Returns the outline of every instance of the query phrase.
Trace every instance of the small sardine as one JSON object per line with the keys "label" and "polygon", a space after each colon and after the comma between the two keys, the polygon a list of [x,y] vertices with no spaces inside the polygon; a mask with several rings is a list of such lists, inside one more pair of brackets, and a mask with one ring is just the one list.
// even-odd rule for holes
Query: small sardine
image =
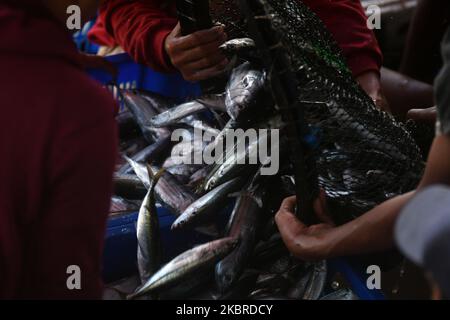
{"label": "small sardine", "polygon": [[240,187],[242,179],[237,178],[224,183],[206,194],[190,205],[175,221],[172,226],[172,230],[181,228],[197,224],[202,221],[211,214],[220,210],[228,199],[228,195]]}
{"label": "small sardine", "polygon": [[233,70],[228,84],[226,90],[226,96],[225,103],[228,115],[234,120],[238,118],[240,114],[258,104],[258,95],[262,94],[264,90],[265,77],[265,73],[258,70],[252,69],[250,63],[246,62]]}
{"label": "small sardine", "polygon": [[[163,206],[167,207],[176,217],[186,210],[197,198],[189,189],[180,184],[174,176],[168,172],[164,172],[155,188],[155,193],[157,198]],[[146,166],[131,159],[126,158],[139,178],[148,189],[150,186],[150,180],[147,173]],[[159,172],[161,169],[155,166],[151,166],[152,172]]]}
{"label": "small sardine", "polygon": [[175,124],[182,119],[188,116],[202,112],[209,109],[203,104],[197,101],[191,101],[182,104],[166,111],[155,116],[150,119],[150,125],[156,127],[164,127],[169,126]]}
{"label": "small sardine", "polygon": [[165,265],[148,280],[145,284],[138,288],[137,288],[135,292],[127,297],[127,299],[134,299],[142,295],[174,286],[187,278],[195,277],[197,272],[201,270],[213,267],[215,263],[232,250],[237,243],[237,240],[232,238],[223,238],[196,247],[181,254]]}
{"label": "small sardine", "polygon": [[157,128],[151,125],[151,120],[157,113],[153,108],[148,102],[148,101],[137,95],[129,91],[123,90],[122,94],[125,104],[130,111],[133,115],[144,136],[148,142],[152,142],[164,137],[170,136],[170,131],[165,128]]}
{"label": "small sardine", "polygon": [[138,215],[136,230],[137,232],[137,242],[138,246],[137,255],[137,261],[139,273],[141,279],[141,283],[144,283],[160,268],[162,259],[162,246],[160,238],[159,219],[155,204],[155,197],[154,195],[155,187],[163,173],[163,169],[154,176],[149,168],[149,174],[151,177],[151,185],[144,199]]}

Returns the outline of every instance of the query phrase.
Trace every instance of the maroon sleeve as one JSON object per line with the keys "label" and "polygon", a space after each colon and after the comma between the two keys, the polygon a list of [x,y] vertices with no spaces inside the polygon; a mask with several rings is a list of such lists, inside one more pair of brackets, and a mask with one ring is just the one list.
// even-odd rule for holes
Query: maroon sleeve
{"label": "maroon sleeve", "polygon": [[[110,0],[105,3],[100,10],[99,23],[103,24],[109,35],[113,37],[116,43],[122,47],[135,61],[149,66],[158,71],[171,72],[176,71],[167,60],[164,48],[164,42],[166,37],[173,29],[177,23],[175,8],[172,2],[161,0],[144,1],[134,0]],[[95,40],[93,31],[90,38]]]}
{"label": "maroon sleeve", "polygon": [[321,19],[330,31],[343,51],[353,75],[356,77],[368,71],[374,71],[379,72],[382,62],[382,54],[374,34],[367,26],[367,18],[359,0],[303,0]]}
{"label": "maroon sleeve", "polygon": [[[90,85],[80,85],[75,92],[79,95],[72,95],[72,101],[64,100],[65,105],[55,117],[57,123],[49,152],[49,164],[47,170],[46,202],[42,209],[43,213],[33,233],[33,239],[39,239],[29,247],[30,256],[37,254],[33,262],[32,283],[27,292],[32,297],[66,299],[99,299],[102,295],[102,285],[101,278],[104,236],[112,189],[112,178],[116,156],[117,137],[116,126],[113,116],[112,100],[102,88],[92,85],[87,77],[77,79]],[[68,266],[77,266],[80,270],[81,289],[71,290],[67,286],[67,280],[72,275],[68,271]],[[66,90],[72,89],[70,84]],[[72,80],[76,83],[77,77]]]}

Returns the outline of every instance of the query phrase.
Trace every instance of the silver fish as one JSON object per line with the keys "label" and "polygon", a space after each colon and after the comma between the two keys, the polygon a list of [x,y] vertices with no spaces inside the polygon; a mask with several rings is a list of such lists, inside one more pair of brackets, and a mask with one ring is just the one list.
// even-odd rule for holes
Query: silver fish
{"label": "silver fish", "polygon": [[114,194],[128,199],[142,199],[147,192],[147,190],[140,179],[135,175],[123,175],[115,174],[113,178],[114,190]]}
{"label": "silver fish", "polygon": [[209,108],[218,111],[222,112],[226,112],[225,99],[225,95],[224,93],[222,94],[215,94],[205,95],[197,99],[197,101],[203,104]]}
{"label": "silver fish", "polygon": [[359,300],[358,296],[355,295],[351,289],[345,288],[344,288],[331,293],[319,299],[320,300]]}
{"label": "silver fish", "polygon": [[255,41],[250,38],[235,38],[237,39],[232,39],[227,41],[219,47],[221,49],[227,52],[233,53],[237,53],[243,50],[251,50],[256,48]]}
{"label": "silver fish", "polygon": [[149,103],[143,98],[129,91],[123,90],[122,94],[125,104],[130,111],[133,115],[147,141],[152,142],[164,137],[170,136],[170,131],[165,128],[157,128],[151,125],[151,120],[157,113]]}
{"label": "silver fish", "polygon": [[198,187],[203,181],[209,173],[211,171],[212,167],[208,165],[200,169],[193,174],[192,175],[189,180],[188,185],[189,187],[194,188]]}
{"label": "silver fish", "polygon": [[326,261],[321,261],[314,264],[314,268],[309,282],[304,293],[303,298],[305,300],[317,300],[321,296],[323,291],[325,287],[327,274],[327,265]]}
{"label": "silver fish", "polygon": [[176,165],[166,168],[166,170],[176,177],[180,182],[184,184],[188,183],[191,175],[200,169],[201,165],[183,164],[178,164],[180,165]]}
{"label": "silver fish", "polygon": [[206,216],[212,213],[216,212],[221,209],[226,201],[229,194],[234,191],[239,187],[241,183],[241,179],[237,178],[224,183],[206,194],[190,205],[176,220],[172,225],[172,229],[179,229],[194,224]]}
{"label": "silver fish", "polygon": [[234,285],[241,275],[245,268],[250,258],[256,243],[256,238],[257,232],[261,224],[261,209],[255,197],[260,197],[251,190],[243,192],[239,197],[232,214],[233,219],[228,236],[241,239],[236,248],[227,256],[216,265],[215,272],[216,283],[219,289],[222,293],[227,291]]}
{"label": "silver fish", "polygon": [[216,129],[209,125],[204,121],[198,119],[191,115],[179,121],[178,123],[186,124],[194,129],[200,130],[203,132],[208,133],[211,137],[215,137],[219,135],[220,131],[220,130]]}
{"label": "silver fish", "polygon": [[[152,180],[151,186],[146,195],[139,211],[136,229],[137,233],[137,242],[138,246],[137,255],[137,261],[139,273],[141,279],[141,283],[144,283],[160,268],[162,259],[162,247],[160,238],[160,234],[158,214],[156,209],[154,191],[159,179],[164,172],[160,170]],[[150,171],[149,175],[153,175]]]}
{"label": "silver fish", "polygon": [[157,127],[163,127],[175,124],[176,123],[187,116],[195,114],[208,110],[208,108],[203,104],[199,102],[194,100],[194,101],[187,102],[166,111],[155,116],[150,119],[150,125]]}
{"label": "silver fish", "polygon": [[[193,203],[197,198],[189,189],[179,184],[176,178],[168,172],[164,172],[155,188],[155,192],[156,196],[161,203],[163,205],[169,209],[173,214],[177,216],[184,212],[189,205]],[[150,179],[148,175],[146,166],[130,159],[126,158],[139,178],[144,184],[146,188],[150,188]],[[158,173],[161,169],[155,166],[151,166],[151,170]]]}
{"label": "silver fish", "polygon": [[[139,162],[147,162],[152,159],[158,156],[166,150],[171,144],[171,140],[169,136],[165,136],[167,137],[163,137],[154,143],[145,148],[136,154],[132,158],[133,160]],[[123,174],[129,174],[133,172],[133,170],[129,163],[125,163],[116,173],[120,175]]]}
{"label": "silver fish", "polygon": [[195,273],[206,268],[212,267],[215,263],[228,253],[235,247],[237,240],[232,238],[223,238],[196,247],[183,253],[175,258],[164,266],[149,279],[145,284],[138,288],[137,288],[135,292],[127,297],[127,299],[133,299],[145,294],[173,286],[188,278],[195,276]]}
{"label": "silver fish", "polygon": [[265,80],[265,73],[258,70],[252,69],[250,63],[246,62],[233,70],[228,84],[226,90],[226,94],[225,103],[228,115],[234,120],[238,119],[239,114],[257,104],[256,102],[258,94],[263,92]]}
{"label": "silver fish", "polygon": [[267,134],[260,134],[256,140],[250,141],[249,145],[245,147],[245,151],[239,149],[243,149],[238,147],[239,143],[234,146],[233,150],[226,150],[224,156],[225,158],[222,164],[217,164],[212,170],[206,179],[203,188],[204,192],[210,190],[224,182],[237,176],[244,170],[251,170],[253,168],[257,169],[257,166],[248,164],[250,155],[256,155],[256,153],[260,144],[267,139]]}

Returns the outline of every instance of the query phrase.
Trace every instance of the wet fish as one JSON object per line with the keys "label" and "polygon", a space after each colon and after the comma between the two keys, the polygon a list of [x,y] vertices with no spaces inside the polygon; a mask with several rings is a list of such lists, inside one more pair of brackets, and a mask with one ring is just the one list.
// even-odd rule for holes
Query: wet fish
{"label": "wet fish", "polygon": [[147,100],[138,95],[132,93],[132,92],[123,90],[122,94],[125,104],[130,111],[133,115],[143,134],[147,141],[150,142],[158,140],[163,137],[170,136],[170,131],[165,128],[157,128],[151,125],[151,120],[157,113],[153,108],[148,102]]}
{"label": "wet fish", "polygon": [[144,199],[138,215],[136,230],[137,232],[137,242],[138,246],[137,255],[137,262],[141,283],[144,283],[160,268],[162,260],[162,246],[160,238],[160,231],[158,215],[155,204],[155,187],[157,184],[164,171],[163,169],[154,176],[152,171],[148,168],[151,179],[151,185]]}
{"label": "wet fish", "polygon": [[[178,216],[188,208],[197,198],[189,189],[181,185],[172,174],[165,171],[155,188],[155,193],[157,198],[163,206],[167,207],[174,215]],[[150,180],[148,176],[146,166],[131,159],[126,158],[139,178],[148,189],[150,186]],[[161,170],[156,166],[151,166],[152,172],[158,172]]]}
{"label": "wet fish", "polygon": [[203,291],[207,291],[213,279],[213,275],[211,271],[198,272],[195,276],[187,278],[174,286],[163,290],[157,296],[162,300],[173,300],[192,299],[196,300],[201,299],[197,296],[202,295]]}
{"label": "wet fish", "polygon": [[266,262],[274,259],[278,259],[278,258],[288,254],[289,252],[284,244],[280,234],[276,232],[269,240],[258,243],[253,253],[251,260],[251,265],[256,268],[260,268],[262,264]]}
{"label": "wet fish", "polygon": [[180,120],[178,123],[184,124],[189,126],[193,128],[194,129],[202,131],[203,133],[207,133],[210,137],[215,137],[219,135],[220,134],[220,130],[216,129],[208,124],[207,122],[196,118],[193,116],[188,116],[185,118]]}
{"label": "wet fish", "polygon": [[158,291],[175,285],[188,278],[195,276],[197,272],[202,272],[201,270],[207,269],[211,267],[220,259],[234,248],[237,242],[234,238],[223,238],[196,247],[183,253],[175,258],[164,266],[149,279],[145,284],[138,288],[137,288],[135,292],[127,297],[129,299],[133,299],[138,297],[147,293]]}
{"label": "wet fish", "polygon": [[311,264],[307,264],[304,268],[302,273],[300,274],[298,278],[287,292],[287,295],[289,298],[296,299],[300,300],[304,298],[307,287],[313,277],[314,266]]}
{"label": "wet fish", "polygon": [[305,300],[317,300],[321,296],[323,291],[325,287],[327,274],[327,265],[326,261],[321,261],[314,264],[312,275],[304,293],[303,298]]}
{"label": "wet fish", "polygon": [[200,165],[180,164],[179,165],[175,165],[167,168],[165,169],[174,176],[175,176],[178,181],[179,181],[183,184],[188,184],[189,180],[193,173],[195,173],[202,166]]}
{"label": "wet fish", "polygon": [[196,100],[211,109],[222,112],[226,112],[225,99],[225,95],[224,93],[222,94],[214,94],[204,95],[197,99]]}
{"label": "wet fish", "polygon": [[128,199],[141,199],[146,196],[147,190],[140,179],[135,175],[123,175],[115,174],[113,178],[114,190],[114,194]]}
{"label": "wet fish", "polygon": [[225,103],[227,110],[227,112],[231,119],[236,120],[241,113],[257,105],[258,95],[262,94],[264,90],[265,77],[265,73],[259,70],[252,68],[250,63],[246,62],[233,70],[228,84],[226,90],[226,96]]}
{"label": "wet fish", "polygon": [[138,210],[140,205],[139,203],[135,201],[131,201],[118,196],[113,196],[111,199],[110,209],[110,213],[112,214],[116,214],[128,212],[134,212]]}
{"label": "wet fish", "polygon": [[259,271],[252,269],[247,269],[241,277],[237,280],[236,284],[225,293],[218,297],[219,300],[238,300],[245,299],[253,288],[255,287],[256,281],[259,275]]}
{"label": "wet fish", "polygon": [[228,199],[228,195],[240,187],[242,180],[238,178],[228,181],[209,192],[194,202],[188,207],[185,210],[175,221],[172,226],[172,230],[179,229],[198,224],[211,214],[215,213],[220,210]]}
{"label": "wet fish", "polygon": [[216,284],[221,292],[225,292],[231,288],[239,278],[247,265],[256,243],[256,236],[262,221],[262,210],[259,199],[254,198],[262,196],[262,191],[257,191],[249,190],[242,193],[239,197],[232,213],[232,221],[228,236],[240,239],[239,245],[226,257],[216,265],[215,272]]}
{"label": "wet fish", "polygon": [[227,41],[219,47],[221,49],[228,53],[238,54],[239,52],[256,49],[256,46],[254,40],[250,38],[235,38],[237,39],[232,39]]}
{"label": "wet fish", "polygon": [[137,94],[146,100],[158,114],[164,112],[173,107],[177,105],[177,102],[172,98],[164,96],[161,95],[153,92],[147,91],[136,91],[136,95]]}
{"label": "wet fish", "polygon": [[150,125],[158,128],[163,127],[169,126],[175,124],[182,119],[188,116],[202,112],[209,109],[203,104],[199,102],[194,100],[194,101],[187,102],[152,117],[150,121]]}
{"label": "wet fish", "polygon": [[320,300],[359,300],[359,298],[355,295],[351,289],[345,288],[344,288],[331,293],[319,299]]}
{"label": "wet fish", "polygon": [[[166,136],[167,137],[163,137],[154,143],[148,146],[137,153],[132,157],[133,160],[139,162],[147,162],[150,160],[154,160],[168,149],[171,145],[171,141],[170,137]],[[129,174],[133,172],[133,170],[129,163],[125,163],[116,173],[120,175],[123,174]]]}
{"label": "wet fish", "polygon": [[[201,164],[203,159],[202,154],[203,156],[203,151],[206,146],[205,142],[201,140],[192,140],[190,141],[183,141],[176,144],[172,149],[171,153],[171,157],[179,158],[181,162],[188,164]],[[199,161],[200,163],[195,162]]]}
{"label": "wet fish", "polygon": [[189,187],[193,188],[197,188],[204,180],[211,170],[213,168],[209,165],[200,169],[193,174],[192,175],[189,180],[188,185]]}
{"label": "wet fish", "polygon": [[250,158],[254,158],[257,153],[258,148],[260,144],[267,140],[267,134],[259,134],[259,136],[243,148],[239,146],[242,142],[239,142],[235,144],[232,150],[225,150],[224,158],[225,158],[223,162],[215,165],[206,179],[203,188],[204,192],[210,190],[216,186],[239,175],[244,171],[251,173],[255,173],[258,167],[256,161],[250,163]]}

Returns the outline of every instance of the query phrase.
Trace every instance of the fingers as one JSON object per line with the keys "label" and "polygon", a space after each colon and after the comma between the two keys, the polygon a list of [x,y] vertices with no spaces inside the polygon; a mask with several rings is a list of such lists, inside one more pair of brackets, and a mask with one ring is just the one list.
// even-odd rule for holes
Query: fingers
{"label": "fingers", "polygon": [[211,56],[203,57],[205,58],[190,63],[186,65],[186,68],[194,71],[197,70],[202,70],[210,68],[217,66],[221,71],[228,63],[228,61],[224,56],[220,55],[213,55],[215,56]]}
{"label": "fingers", "polygon": [[227,59],[219,47],[226,41],[227,37],[222,26],[216,26],[210,29],[196,32],[187,36],[180,36],[180,28],[178,24],[166,39],[165,48],[168,56],[171,62],[182,74],[185,79],[192,82],[200,81],[214,77],[222,73],[225,69],[228,63]]}
{"label": "fingers", "polygon": [[292,197],[285,198],[282,203],[280,209],[281,210],[282,210],[294,213],[295,212],[296,200],[296,196],[290,196]]}
{"label": "fingers", "polygon": [[409,110],[407,114],[407,118],[410,119],[418,121],[432,124],[436,122],[437,118],[437,111],[436,107],[431,107],[433,108],[421,109],[415,109]]}
{"label": "fingers", "polygon": [[218,48],[227,40],[220,39],[209,43],[192,48],[188,50],[185,50],[176,55],[172,62],[175,65],[179,64],[180,65],[186,64],[207,58],[214,57],[219,57],[222,59],[226,58],[222,51]]}
{"label": "fingers", "polygon": [[215,26],[215,27],[205,30],[198,31],[186,36],[176,37],[173,42],[173,46],[178,50],[182,51],[187,50],[201,46],[221,39],[226,39],[226,35],[223,26]]}
{"label": "fingers", "polygon": [[220,63],[210,68],[204,69],[196,72],[192,74],[193,75],[189,77],[186,80],[194,82],[209,79],[217,76],[223,73],[224,69],[228,62],[226,59],[224,63]]}
{"label": "fingers", "polygon": [[275,221],[281,234],[283,238],[286,238],[286,241],[290,241],[287,239],[293,239],[300,231],[306,227],[302,222],[297,219],[294,213],[296,204],[296,198],[297,197],[293,196],[285,199],[282,203],[280,208],[275,217]]}

